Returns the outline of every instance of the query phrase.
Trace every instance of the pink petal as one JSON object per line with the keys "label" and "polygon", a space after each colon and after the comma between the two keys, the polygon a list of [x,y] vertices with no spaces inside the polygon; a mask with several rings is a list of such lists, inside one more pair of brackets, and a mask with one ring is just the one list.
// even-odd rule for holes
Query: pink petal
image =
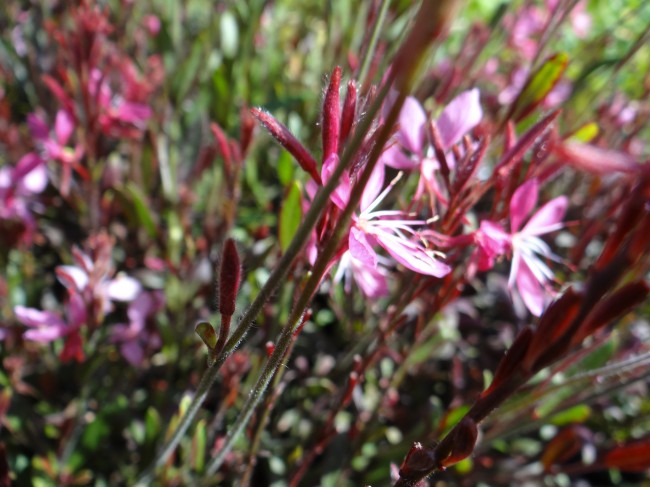
{"label": "pink petal", "polygon": [[558,229],[563,226],[562,222],[568,205],[568,198],[564,196],[560,196],[550,201],[540,208],[529,220],[521,232],[530,235],[541,235]]}
{"label": "pink petal", "polygon": [[382,273],[379,267],[375,268],[357,264],[359,263],[353,259],[351,261],[351,269],[353,277],[363,294],[369,298],[374,299],[388,295],[388,288],[385,275]]}
{"label": "pink petal", "polygon": [[[350,184],[349,175],[344,172],[336,189],[329,198],[340,208],[343,209],[349,200],[350,192]],[[335,154],[333,154],[327,158],[323,164],[321,175],[324,185],[328,182],[338,163],[340,158]]]}
{"label": "pink petal", "polygon": [[510,224],[512,233],[516,233],[527,216],[536,205],[538,197],[538,183],[536,179],[532,179],[521,185],[513,194],[510,204]]}
{"label": "pink petal", "polygon": [[65,336],[64,329],[57,327],[42,327],[40,328],[27,330],[23,335],[24,338],[28,340],[42,343],[46,343],[51,342]]}
{"label": "pink petal", "polygon": [[41,164],[33,169],[25,175],[21,185],[24,190],[29,193],[33,194],[37,194],[42,192],[46,187],[48,183],[48,175],[45,166]]}
{"label": "pink petal", "polygon": [[70,138],[74,130],[74,121],[70,113],[64,110],[58,110],[55,121],[55,132],[57,141],[61,146],[66,145]]}
{"label": "pink petal", "polygon": [[119,276],[108,283],[107,292],[108,297],[112,300],[119,301],[126,301],[124,302],[132,301],[140,292],[142,288],[141,284],[136,279],[126,276]]}
{"label": "pink petal", "polygon": [[517,289],[525,305],[534,316],[541,316],[544,306],[544,290],[524,259],[520,259],[518,271],[516,277],[516,283]]}
{"label": "pink petal", "polygon": [[423,274],[438,277],[443,277],[451,271],[451,267],[435,259],[422,248],[412,242],[383,231],[379,231],[373,235],[378,242],[397,262],[414,271]]}
{"label": "pink petal", "polygon": [[350,255],[365,266],[373,268],[377,267],[377,255],[368,241],[364,233],[364,232],[355,227],[350,228],[349,241],[349,247]]}
{"label": "pink petal", "polygon": [[80,267],[67,265],[57,266],[55,271],[59,280],[67,289],[79,292],[83,291],[87,287],[89,280],[88,274],[83,270]]}
{"label": "pink petal", "polygon": [[129,306],[127,313],[132,325],[142,327],[144,324],[147,317],[154,309],[154,301],[151,295],[148,293],[143,292],[138,295],[136,299],[133,300]]}
{"label": "pink petal", "polygon": [[36,114],[27,114],[27,123],[33,138],[37,140],[42,141],[48,138],[49,134],[49,128],[45,121]]}
{"label": "pink petal", "polygon": [[625,153],[618,151],[603,149],[592,145],[572,142],[560,145],[555,148],[557,154],[578,169],[599,175],[607,175],[613,173],[619,172],[631,174],[638,172],[642,166]]}
{"label": "pink petal", "polygon": [[136,341],[130,341],[123,343],[120,347],[120,351],[124,358],[133,366],[137,366],[141,365],[144,357],[144,352],[140,344]]}
{"label": "pink petal", "polygon": [[140,103],[122,102],[114,113],[115,118],[124,122],[131,123],[138,127],[143,127],[145,122],[151,117],[152,111],[150,107]]}
{"label": "pink petal", "polygon": [[385,169],[381,160],[376,164],[364,189],[360,205],[360,210],[363,211],[373,203],[382,190],[383,182],[384,184]]}
{"label": "pink petal", "polygon": [[46,326],[51,327],[56,327],[65,326],[65,322],[55,313],[48,311],[43,311],[38,309],[21,306],[14,306],[14,313],[17,319],[26,326],[35,327],[42,327]]}
{"label": "pink petal", "polygon": [[447,149],[455,144],[467,133],[479,124],[483,114],[480,104],[480,91],[475,87],[474,89],[463,92],[451,101],[445,108],[436,122],[444,148]]}
{"label": "pink petal", "polygon": [[399,129],[400,140],[404,147],[414,153],[419,154],[422,150],[424,139],[424,129],[427,117],[426,114],[419,101],[413,97],[409,96],[405,100],[400,112],[399,119],[400,128]]}
{"label": "pink petal", "polygon": [[382,153],[380,162],[396,169],[411,170],[415,168],[419,165],[418,161],[412,159],[402,152],[402,149],[397,145],[393,145]]}
{"label": "pink petal", "polygon": [[35,153],[28,153],[22,157],[13,169],[12,176],[14,180],[19,180],[24,178],[31,172],[40,166],[44,165],[44,161]]}

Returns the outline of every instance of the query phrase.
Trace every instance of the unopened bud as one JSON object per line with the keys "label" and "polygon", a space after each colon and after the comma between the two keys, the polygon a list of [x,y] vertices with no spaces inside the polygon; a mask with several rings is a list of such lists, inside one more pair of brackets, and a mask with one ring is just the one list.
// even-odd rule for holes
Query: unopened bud
{"label": "unopened bud", "polygon": [[332,73],[328,87],[325,94],[322,116],[322,132],[323,154],[323,162],[330,156],[338,153],[338,148],[340,132],[340,93],[339,95],[341,76],[341,68],[336,65]]}

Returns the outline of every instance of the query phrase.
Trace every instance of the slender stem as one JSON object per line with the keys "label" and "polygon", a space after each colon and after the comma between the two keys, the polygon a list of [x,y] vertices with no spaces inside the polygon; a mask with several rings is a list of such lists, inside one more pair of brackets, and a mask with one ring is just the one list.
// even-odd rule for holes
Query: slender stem
{"label": "slender stem", "polygon": [[365,85],[368,74],[379,38],[390,4],[390,0],[382,0],[381,6],[376,20],[374,24],[372,33],[370,39],[358,77],[359,84],[363,87]]}
{"label": "slender stem", "polygon": [[[330,261],[335,254],[353,213],[359,204],[363,191],[378,160],[384,145],[390,136],[406,96],[405,91],[400,91],[398,98],[393,105],[384,124],[380,129],[376,144],[373,148],[362,174],[353,190],[347,205],[341,215],[333,234],[314,265],[311,275],[301,292],[277,343],[274,352],[268,361],[247,401],[226,438],[221,448],[207,466],[206,471],[208,476],[214,475],[231,449],[235,441],[248,422],[255,409],[262,398],[270,382],[285,359],[286,352],[292,341],[293,334],[300,321],[302,316],[328,269]],[[389,81],[384,87],[381,94],[373,104],[367,118],[371,119],[378,110],[391,84]],[[333,176],[329,181],[335,180]]]}

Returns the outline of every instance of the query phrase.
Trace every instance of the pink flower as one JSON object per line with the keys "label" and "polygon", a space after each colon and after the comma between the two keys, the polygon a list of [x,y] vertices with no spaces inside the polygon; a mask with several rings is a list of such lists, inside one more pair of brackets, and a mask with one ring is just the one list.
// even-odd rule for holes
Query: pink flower
{"label": "pink flower", "polygon": [[111,278],[113,272],[110,260],[110,247],[101,239],[99,245],[101,246],[94,261],[86,254],[82,252],[77,248],[73,248],[73,257],[77,265],[64,265],[56,267],[56,273],[59,280],[68,290],[71,295],[81,294],[88,303],[95,303],[98,307],[98,312],[105,313],[112,309],[112,301],[130,302],[141,292],[141,285],[136,279],[123,275],[119,275],[115,278]]}
{"label": "pink flower", "polygon": [[538,181],[534,179],[524,183],[514,192],[510,205],[510,233],[505,232],[501,226],[492,222],[482,222],[478,232],[480,236],[479,251],[487,260],[486,265],[493,263],[493,259],[504,251],[504,243],[507,242],[512,251],[512,264],[508,282],[510,289],[516,288],[524,303],[533,315],[540,316],[544,308],[548,287],[548,282],[554,280],[554,275],[543,259],[559,260],[550,248],[539,236],[562,228],[562,223],[569,200],[562,195],[548,202],[531,216],[526,224],[521,226],[538,202]]}
{"label": "pink flower", "polygon": [[62,338],[66,339],[60,357],[63,362],[74,359],[81,363],[84,359],[83,342],[80,333],[81,326],[86,323],[86,307],[80,295],[71,295],[66,307],[67,321],[55,313],[16,305],[14,312],[18,320],[31,329],[24,333],[25,339],[41,343],[47,343]]}
{"label": "pink flower", "polygon": [[19,221],[23,229],[20,240],[25,243],[30,244],[36,224],[29,206],[33,196],[42,192],[48,184],[47,172],[44,166],[44,162],[37,154],[29,153],[21,158],[15,167],[0,167],[0,220]]}
{"label": "pink flower", "polygon": [[[381,246],[388,254],[405,267],[418,273],[438,277],[442,277],[450,272],[451,268],[446,264],[436,259],[433,252],[411,238],[417,236],[412,227],[425,224],[425,221],[409,219],[401,210],[386,210],[376,211],[377,206],[381,203],[397,181],[398,177],[382,191],[384,179],[384,167],[380,162],[374,170],[362,196],[360,214],[355,216],[348,237],[348,251],[341,261],[336,278],[340,278],[342,273],[350,272],[366,296],[377,297],[386,294],[388,288],[385,279],[386,273],[379,267],[378,263],[388,263],[374,249],[375,244]],[[342,183],[332,197],[332,201],[342,209],[347,203],[350,191],[349,176],[344,175]],[[339,158],[332,156],[323,164],[322,179],[326,182]]]}
{"label": "pink flower", "polygon": [[[429,119],[420,103],[414,97],[407,97],[400,112],[399,121],[398,144],[392,146],[382,153],[382,160],[386,165],[399,169],[411,170],[416,168],[420,168],[420,183],[416,192],[415,199],[419,198],[424,192],[425,188],[432,194],[437,195],[440,200],[444,200],[439,191],[435,176],[440,167],[435,157],[433,149],[427,140]],[[446,106],[435,122],[443,149],[448,150],[460,141],[464,135],[478,125],[482,117],[482,110],[480,104],[480,91],[475,87],[458,95]],[[406,149],[411,155],[404,153],[402,148]],[[448,163],[452,163],[452,158],[448,158]]]}
{"label": "pink flower", "polygon": [[[152,114],[151,108],[147,104],[132,101],[113,93],[103,73],[97,69],[93,69],[90,76],[89,89],[90,94],[95,97],[101,110],[99,122],[105,134],[112,136],[131,136],[143,130]],[[137,91],[131,87],[126,85],[125,90]],[[130,86],[136,84],[133,80],[129,79]],[[128,94],[136,96],[137,92]]]}
{"label": "pink flower", "polygon": [[63,171],[61,179],[61,193],[66,197],[69,193],[72,177],[72,170],[74,169],[83,177],[88,177],[87,171],[80,164],[81,159],[84,151],[81,145],[77,144],[74,149],[68,146],[74,131],[74,120],[71,114],[65,110],[59,110],[56,115],[53,133],[51,136],[49,128],[45,122],[35,114],[28,115],[28,124],[35,140],[41,143],[46,157],[49,160],[61,162]]}
{"label": "pink flower", "polygon": [[153,293],[141,292],[130,304],[127,313],[129,320],[129,324],[118,324],[113,327],[111,341],[120,344],[120,351],[123,357],[132,365],[136,367],[142,365],[145,353],[147,349],[154,349],[159,347],[161,343],[160,337],[156,334],[151,332],[146,329],[146,320],[160,310],[164,305],[164,298],[161,292]]}

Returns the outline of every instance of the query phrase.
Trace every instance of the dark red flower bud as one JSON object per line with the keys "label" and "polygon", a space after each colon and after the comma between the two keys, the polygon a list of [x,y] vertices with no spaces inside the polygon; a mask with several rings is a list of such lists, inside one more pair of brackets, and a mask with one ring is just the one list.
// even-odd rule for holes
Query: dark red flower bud
{"label": "dark red flower bud", "polygon": [[340,95],[339,95],[341,76],[341,68],[337,65],[333,71],[325,94],[322,113],[322,132],[323,154],[323,162],[332,155],[338,153],[339,140],[341,124],[340,107]]}
{"label": "dark red flower bud", "polygon": [[343,106],[341,118],[340,141],[341,146],[347,139],[351,131],[354,121],[356,113],[357,95],[357,88],[354,80],[348,82],[346,95]]}
{"label": "dark red flower bud", "polygon": [[269,113],[258,108],[252,108],[250,112],[268,131],[296,160],[299,164],[314,180],[317,184],[322,185],[322,181],[319,173],[317,169],[317,163],[304,146],[293,136],[287,127],[282,124]]}
{"label": "dark red flower bud", "polygon": [[240,283],[241,275],[241,267],[239,257],[235,243],[233,239],[227,239],[222,252],[219,281],[219,310],[222,315],[227,316],[231,316],[235,313],[236,299]]}
{"label": "dark red flower bud", "polygon": [[436,447],[435,454],[439,468],[444,468],[459,462],[467,457],[473,452],[478,435],[478,429],[474,420],[466,415],[454,428],[446,438]]}

